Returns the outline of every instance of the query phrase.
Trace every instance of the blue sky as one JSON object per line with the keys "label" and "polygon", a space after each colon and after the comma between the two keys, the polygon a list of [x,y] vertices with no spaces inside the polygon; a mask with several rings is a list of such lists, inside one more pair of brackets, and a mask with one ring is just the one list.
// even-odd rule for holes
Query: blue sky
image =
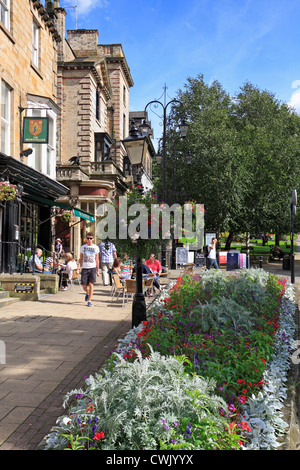
{"label": "blue sky", "polygon": [[[300,0],[185,0],[153,0],[149,2],[141,0],[60,0],[60,6],[66,7],[67,14],[67,29],[75,29],[77,11],[77,28],[88,29],[99,29],[99,44],[121,43],[134,81],[134,86],[130,91],[130,110],[142,110],[149,101],[160,98],[163,93],[163,86],[167,85],[168,100],[174,98],[178,89],[183,89],[188,77],[196,77],[200,72],[208,84],[215,80],[219,81],[227,92],[234,95],[246,81],[273,92],[280,101],[290,103],[300,112],[300,30],[299,26],[300,10]],[[155,131],[155,137],[160,138],[161,128]],[[149,117],[152,121],[156,119],[150,111]],[[67,8],[76,4],[77,8]]]}

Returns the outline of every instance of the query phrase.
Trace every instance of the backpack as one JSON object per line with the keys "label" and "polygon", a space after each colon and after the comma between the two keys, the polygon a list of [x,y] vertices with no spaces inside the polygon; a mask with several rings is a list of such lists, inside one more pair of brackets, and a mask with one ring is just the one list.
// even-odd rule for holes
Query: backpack
{"label": "backpack", "polygon": [[206,245],[205,247],[204,245],[203,251],[204,257],[208,257],[209,253],[210,253],[210,249],[208,245]]}

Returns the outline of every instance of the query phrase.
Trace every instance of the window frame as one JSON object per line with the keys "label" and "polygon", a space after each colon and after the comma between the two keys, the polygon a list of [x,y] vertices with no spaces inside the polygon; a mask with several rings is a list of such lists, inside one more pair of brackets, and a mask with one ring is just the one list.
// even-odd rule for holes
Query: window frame
{"label": "window frame", "polygon": [[40,103],[28,101],[28,117],[47,117],[49,120],[49,138],[47,144],[30,144],[33,151],[31,155],[28,158],[28,165],[46,175],[56,181],[56,138],[57,114],[53,110],[45,107],[41,107]]}
{"label": "window frame", "polygon": [[39,69],[40,51],[40,27],[36,20],[33,17],[32,30],[32,65]]}
{"label": "window frame", "polygon": [[[0,149],[2,153],[9,155],[11,147],[11,126],[12,120],[11,122],[12,102],[12,90],[10,86],[3,80],[1,80],[1,142]],[[7,114],[5,117],[3,114],[3,98],[5,95],[5,102],[7,97],[7,102],[4,103],[7,108]],[[6,130],[3,133],[3,127]],[[5,86],[5,91],[3,92],[4,88]]]}
{"label": "window frame", "polygon": [[[0,23],[2,23],[7,30],[10,31],[10,13],[11,9],[10,0],[0,0]],[[3,17],[2,18],[2,12],[4,11]],[[2,21],[3,18],[4,16],[4,21]]]}

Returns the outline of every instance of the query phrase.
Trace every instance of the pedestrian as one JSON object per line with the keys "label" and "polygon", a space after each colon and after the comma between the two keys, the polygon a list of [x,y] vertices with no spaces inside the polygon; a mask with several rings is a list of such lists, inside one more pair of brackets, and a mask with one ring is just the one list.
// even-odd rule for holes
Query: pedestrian
{"label": "pedestrian", "polygon": [[212,268],[213,267],[216,269],[218,269],[217,256],[216,248],[217,244],[217,238],[213,238],[210,244],[209,245],[209,253],[207,257],[208,261],[208,265],[207,268],[208,270]]}
{"label": "pedestrian", "polygon": [[107,240],[104,242],[102,241],[99,245],[99,254],[102,273],[103,286],[104,285],[109,285],[110,281],[109,276],[109,271],[111,272],[114,260],[117,258],[117,251],[115,245],[111,242]]}
{"label": "pedestrian", "polygon": [[62,240],[59,238],[57,238],[56,241],[55,250],[57,258],[58,259],[62,257],[63,253],[63,249]]}
{"label": "pedestrian", "polygon": [[80,258],[77,267],[77,274],[81,265],[82,269],[81,276],[82,287],[86,293],[85,300],[90,308],[92,305],[91,300],[93,295],[94,289],[94,285],[96,281],[97,275],[99,278],[99,250],[98,246],[94,244],[94,235],[91,231],[86,234],[86,244],[82,245],[81,250]]}

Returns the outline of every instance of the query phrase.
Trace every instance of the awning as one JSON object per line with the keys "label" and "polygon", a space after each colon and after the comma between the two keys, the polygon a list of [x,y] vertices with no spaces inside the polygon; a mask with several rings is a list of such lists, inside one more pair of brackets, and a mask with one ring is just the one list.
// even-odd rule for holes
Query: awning
{"label": "awning", "polygon": [[83,219],[89,220],[91,222],[95,222],[95,217],[87,212],[81,209],[74,208],[71,204],[62,202],[55,201],[37,196],[26,195],[26,198],[32,200],[33,202],[37,202],[50,206],[54,206],[59,207],[66,210],[74,210],[74,215]]}
{"label": "awning", "polygon": [[73,209],[71,205],[68,203],[59,202],[33,195],[26,194],[25,198],[32,201],[32,202],[39,203],[49,206],[56,206],[67,210],[71,210]]}

